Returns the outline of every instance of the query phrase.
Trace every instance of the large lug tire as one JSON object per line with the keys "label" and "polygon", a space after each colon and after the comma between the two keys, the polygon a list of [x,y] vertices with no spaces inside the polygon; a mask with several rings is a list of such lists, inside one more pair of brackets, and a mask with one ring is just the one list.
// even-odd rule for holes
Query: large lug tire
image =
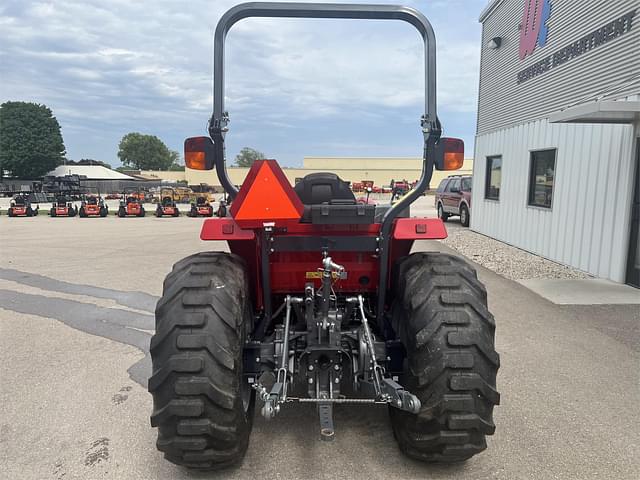
{"label": "large lug tire", "polygon": [[494,434],[493,407],[498,404],[500,398],[496,388],[496,376],[499,365],[499,357],[494,348],[495,325],[494,318],[487,308],[487,294],[475,271],[469,264],[457,257],[441,253],[417,253],[402,259],[396,267],[396,298],[393,315],[393,325],[407,351],[407,361],[401,384],[419,398],[422,404],[420,412],[416,415],[390,408],[393,430],[401,450],[410,457],[427,462],[457,462],[465,460],[486,449],[485,435]]}
{"label": "large lug tire", "polygon": [[218,252],[206,252],[190,256],[175,264],[172,271],[164,280],[163,295],[156,306],[156,332],[152,339],[150,348],[154,374],[149,380],[149,390],[153,396],[154,409],[151,418],[152,426],[158,427],[157,447],[173,463],[199,469],[220,469],[236,464],[242,460],[247,450],[252,423],[255,395],[243,375],[243,346],[252,322],[247,273],[242,259],[235,255]]}

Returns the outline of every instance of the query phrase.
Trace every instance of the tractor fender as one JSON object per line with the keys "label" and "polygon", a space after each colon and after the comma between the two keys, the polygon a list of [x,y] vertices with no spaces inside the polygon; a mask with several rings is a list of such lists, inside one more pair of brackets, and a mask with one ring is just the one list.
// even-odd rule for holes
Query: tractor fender
{"label": "tractor fender", "polygon": [[396,240],[416,240],[443,239],[447,238],[447,232],[444,224],[440,218],[400,218],[395,221],[392,233],[392,238]]}
{"label": "tractor fender", "polygon": [[242,229],[232,218],[225,217],[227,218],[211,218],[204,220],[200,236],[201,240],[255,240],[255,234],[253,230]]}

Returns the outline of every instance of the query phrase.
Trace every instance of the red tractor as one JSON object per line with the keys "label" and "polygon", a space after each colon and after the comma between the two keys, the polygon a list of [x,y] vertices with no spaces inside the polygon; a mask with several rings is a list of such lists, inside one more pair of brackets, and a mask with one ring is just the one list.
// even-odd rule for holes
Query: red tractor
{"label": "red tractor", "polygon": [[[444,239],[448,233],[439,218],[410,218],[409,207],[425,191],[434,169],[451,170],[462,167],[464,151],[463,141],[441,137],[442,128],[436,114],[435,37],[429,21],[415,9],[385,5],[284,3],[249,3],[234,7],[220,19],[214,38],[214,107],[208,135],[185,140],[185,163],[190,169],[214,170],[232,202],[228,216],[204,220],[200,239],[227,242],[228,250],[197,253],[177,262],[163,283],[163,295],[156,306],[156,330],[150,345],[153,369],[148,385],[153,397],[152,426],[159,428],[157,446],[170,462],[198,469],[223,468],[241,461],[248,447],[255,402],[266,419],[273,419],[292,402],[317,406],[321,439],[334,438],[333,408],[387,404],[395,438],[404,454],[425,462],[460,462],[486,449],[485,435],[494,434],[493,407],[500,402],[495,381],[500,359],[494,348],[495,321],[487,306],[487,293],[470,263],[444,252],[411,252],[415,240]],[[422,174],[415,188],[393,205],[358,204],[348,184],[333,173],[311,173],[292,188],[275,160],[255,161],[240,189],[235,188],[225,169],[224,144],[229,118],[224,108],[223,56],[226,32],[241,18],[255,17],[278,17],[394,19],[408,22],[421,32],[426,50],[426,102],[421,127],[424,136]]]}
{"label": "red tractor", "polygon": [[87,195],[81,202],[79,210],[79,218],[95,217],[99,217],[103,218],[108,215],[108,207],[105,203],[103,198],[98,195]]}
{"label": "red tractor", "polygon": [[123,198],[120,202],[119,208],[117,213],[118,217],[123,218],[129,216],[144,217],[146,212],[140,199],[140,194],[127,194],[123,194]]}
{"label": "red tractor", "polygon": [[206,197],[198,196],[195,202],[191,204],[191,210],[186,214],[190,217],[212,217],[214,213],[213,207],[207,199]]}
{"label": "red tractor", "polygon": [[55,201],[49,212],[51,217],[73,217],[77,215],[78,209],[74,207],[73,203],[69,202],[67,196],[57,196]]}
{"label": "red tractor", "polygon": [[165,188],[161,190],[160,201],[157,205],[155,215],[159,218],[165,216],[179,217],[180,213],[175,200],[174,190],[170,188]]}
{"label": "red tractor", "polygon": [[18,194],[11,200],[10,205],[8,209],[8,217],[14,217],[25,216],[27,217],[38,216],[39,206],[37,206],[34,210],[29,199],[28,195],[24,194]]}

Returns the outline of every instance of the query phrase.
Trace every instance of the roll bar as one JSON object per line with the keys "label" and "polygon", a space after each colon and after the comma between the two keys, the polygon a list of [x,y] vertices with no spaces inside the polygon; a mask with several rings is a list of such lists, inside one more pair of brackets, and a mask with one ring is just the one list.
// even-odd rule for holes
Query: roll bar
{"label": "roll bar", "polygon": [[251,2],[237,5],[226,12],[218,22],[214,36],[214,56],[213,113],[209,126],[209,132],[214,143],[215,167],[221,184],[233,200],[239,191],[228,177],[225,166],[224,137],[228,129],[229,117],[224,107],[224,74],[225,42],[227,34],[233,25],[243,19],[253,17],[288,18],[347,19],[364,19],[397,20],[404,21],[414,26],[422,37],[425,48],[425,109],[421,124],[426,138],[438,129],[436,103],[436,44],[434,31],[428,19],[420,12],[412,8],[393,5],[361,4],[299,3],[271,2]]}
{"label": "roll bar", "polygon": [[421,176],[415,188],[392,206],[383,217],[379,235],[380,278],[378,292],[377,321],[380,329],[384,328],[384,310],[389,271],[388,265],[391,229],[394,219],[406,208],[425,192],[431,179],[434,165],[436,143],[440,140],[441,127],[437,117],[436,100],[436,43],[434,31],[429,21],[422,13],[409,7],[390,5],[363,4],[288,3],[280,2],[254,2],[236,5],[223,15],[217,25],[214,36],[214,75],[213,94],[214,106],[209,125],[209,133],[213,142],[214,164],[221,184],[232,200],[238,193],[238,189],[231,182],[226,171],[225,160],[224,138],[228,129],[229,117],[224,108],[224,51],[226,36],[231,27],[240,20],[251,17],[306,18],[385,20],[398,20],[407,22],[415,27],[423,39],[425,51],[425,110],[420,122],[424,137],[423,160]]}

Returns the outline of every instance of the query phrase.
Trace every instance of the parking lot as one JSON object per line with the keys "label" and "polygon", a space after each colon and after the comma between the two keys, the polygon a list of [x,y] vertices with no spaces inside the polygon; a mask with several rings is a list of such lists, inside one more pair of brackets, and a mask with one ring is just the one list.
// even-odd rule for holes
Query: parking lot
{"label": "parking lot", "polygon": [[[497,322],[497,349],[502,358],[497,385],[502,397],[495,412],[496,434],[490,438],[488,450],[462,465],[423,465],[403,457],[396,447],[385,408],[342,407],[336,410],[336,440],[330,444],[319,440],[317,415],[311,406],[287,406],[278,418],[268,423],[257,413],[248,453],[242,466],[219,474],[192,473],[167,463],[154,446],[156,433],[150,426],[151,398],[145,387],[150,371],[148,343],[154,327],[153,311],[164,277],[175,261],[196,251],[226,249],[224,243],[199,241],[200,220],[189,218],[50,218],[46,216],[12,219],[0,215],[0,403],[0,465],[3,478],[38,479],[135,479],[234,478],[293,479],[304,478],[401,479],[634,479],[640,476],[638,449],[640,443],[638,367],[640,308],[636,305],[560,306],[548,302],[517,283],[479,266],[479,274],[488,287],[489,304]],[[414,250],[449,249],[441,242],[417,242]],[[430,198],[421,200],[420,213],[432,211]],[[461,228],[456,220],[449,223],[451,230]]]}

